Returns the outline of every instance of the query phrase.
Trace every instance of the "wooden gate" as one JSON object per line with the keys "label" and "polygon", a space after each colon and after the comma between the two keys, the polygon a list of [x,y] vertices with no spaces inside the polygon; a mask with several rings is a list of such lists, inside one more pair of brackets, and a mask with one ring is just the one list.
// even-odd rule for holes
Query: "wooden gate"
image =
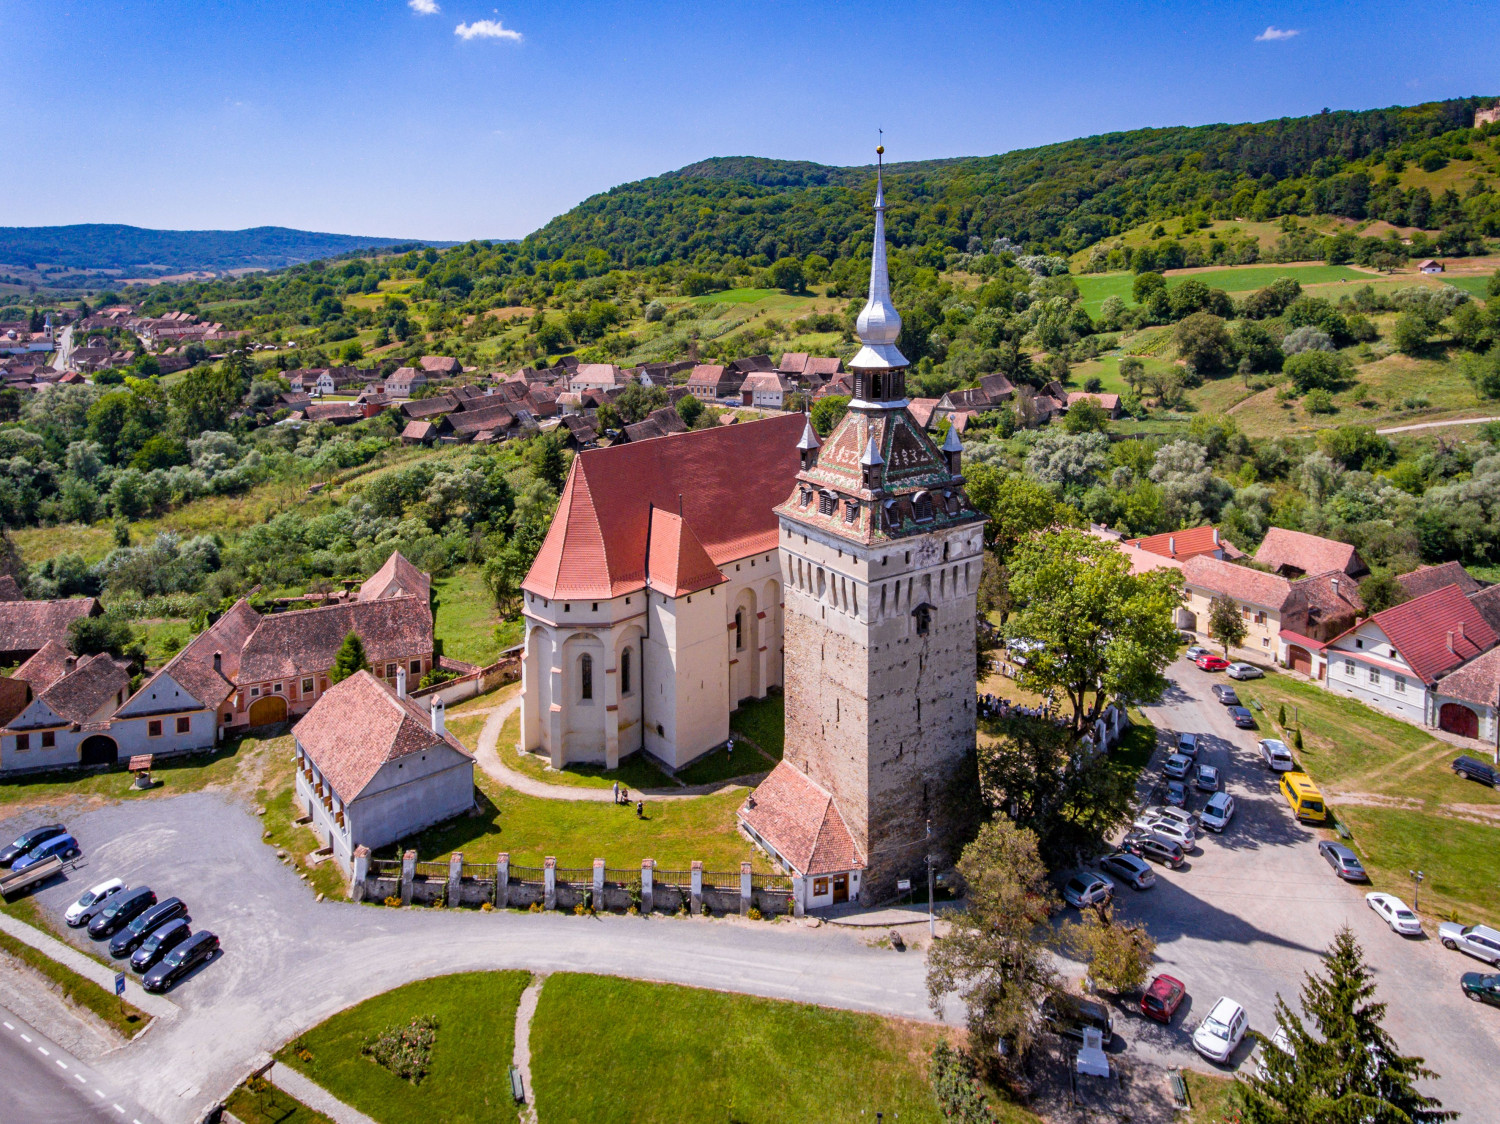
{"label": "wooden gate", "polygon": [[1445,703],[1440,707],[1439,720],[1440,729],[1463,737],[1478,738],[1478,715],[1468,707],[1457,703]]}
{"label": "wooden gate", "polygon": [[1292,644],[1288,649],[1288,660],[1290,668],[1295,671],[1310,676],[1312,672],[1312,656],[1306,649]]}
{"label": "wooden gate", "polygon": [[279,695],[268,695],[252,701],[249,708],[248,717],[249,725],[253,727],[273,724],[286,721],[288,711],[286,698]]}

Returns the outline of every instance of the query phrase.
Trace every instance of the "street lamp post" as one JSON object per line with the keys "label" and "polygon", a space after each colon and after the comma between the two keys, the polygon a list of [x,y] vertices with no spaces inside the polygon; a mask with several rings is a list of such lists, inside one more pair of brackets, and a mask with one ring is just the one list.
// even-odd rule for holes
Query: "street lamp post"
{"label": "street lamp post", "polygon": [[1417,870],[1410,870],[1409,873],[1412,877],[1414,881],[1414,899],[1413,908],[1414,912],[1420,912],[1420,886],[1425,877],[1424,872]]}
{"label": "street lamp post", "polygon": [[927,852],[925,857],[926,861],[928,878],[929,914],[929,937],[935,939],[935,908],[934,857],[931,851],[931,824],[929,818],[926,823]]}

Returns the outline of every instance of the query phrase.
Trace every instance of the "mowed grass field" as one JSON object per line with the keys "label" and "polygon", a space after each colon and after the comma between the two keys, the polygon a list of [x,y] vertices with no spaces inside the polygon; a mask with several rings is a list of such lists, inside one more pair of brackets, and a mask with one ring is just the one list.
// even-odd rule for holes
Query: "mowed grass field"
{"label": "mowed grass field", "polygon": [[[1293,754],[1323,791],[1336,815],[1353,832],[1354,842],[1377,887],[1411,899],[1410,869],[1422,869],[1426,875],[1421,894],[1424,914],[1500,923],[1500,888],[1494,856],[1500,848],[1500,792],[1455,776],[1448,765],[1463,751],[1421,729],[1315,685],[1273,673],[1239,688],[1265,708],[1260,720],[1267,736],[1283,736],[1274,728],[1283,705],[1292,730],[1300,717],[1304,748]],[[1283,739],[1294,745],[1290,728]]]}
{"label": "mowed grass field", "polygon": [[[1304,286],[1344,282],[1379,280],[1376,275],[1348,267],[1316,264],[1238,266],[1171,271],[1166,275],[1169,289],[1190,277],[1234,295],[1250,292],[1264,287],[1281,277],[1291,277]],[[1126,272],[1113,273],[1077,275],[1074,279],[1078,284],[1084,309],[1092,316],[1097,316],[1105,299],[1117,295],[1128,306],[1133,305],[1132,290],[1136,275]]]}

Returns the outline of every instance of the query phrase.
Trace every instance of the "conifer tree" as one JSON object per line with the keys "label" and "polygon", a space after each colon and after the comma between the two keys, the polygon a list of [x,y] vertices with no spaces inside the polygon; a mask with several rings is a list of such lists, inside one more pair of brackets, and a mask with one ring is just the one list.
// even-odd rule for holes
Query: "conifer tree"
{"label": "conifer tree", "polygon": [[1267,1042],[1263,1047],[1264,1076],[1246,1076],[1236,1084],[1234,1095],[1247,1124],[1433,1124],[1455,1118],[1458,1114],[1442,1109],[1440,1101],[1416,1090],[1417,1081],[1437,1076],[1420,1057],[1404,1056],[1382,1025],[1387,1005],[1375,1001],[1372,975],[1351,930],[1345,927],[1336,936],[1320,973],[1307,973],[1301,992],[1302,1017],[1296,1016],[1279,996],[1275,1019],[1286,1035],[1289,1051]]}
{"label": "conifer tree", "polygon": [[362,670],[371,670],[361,639],[356,633],[351,631],[345,638],[338,651],[328,677],[331,684],[335,684]]}

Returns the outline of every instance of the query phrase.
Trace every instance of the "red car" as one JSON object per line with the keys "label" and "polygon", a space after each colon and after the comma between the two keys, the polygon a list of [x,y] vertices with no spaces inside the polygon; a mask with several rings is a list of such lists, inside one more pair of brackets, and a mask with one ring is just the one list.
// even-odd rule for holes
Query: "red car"
{"label": "red car", "polygon": [[1229,661],[1219,656],[1208,654],[1204,654],[1199,656],[1195,662],[1200,669],[1212,672],[1225,670],[1229,665]]}
{"label": "red car", "polygon": [[1149,1018],[1162,1023],[1169,1023],[1186,995],[1185,985],[1179,980],[1171,976],[1162,974],[1153,979],[1143,995],[1140,1004],[1141,1013]]}

